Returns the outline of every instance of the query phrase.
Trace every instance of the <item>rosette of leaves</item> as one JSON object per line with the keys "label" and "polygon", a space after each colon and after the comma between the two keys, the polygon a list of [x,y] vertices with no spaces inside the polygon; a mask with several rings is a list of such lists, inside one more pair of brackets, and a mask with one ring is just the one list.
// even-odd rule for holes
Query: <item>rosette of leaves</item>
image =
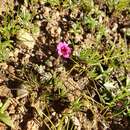
{"label": "rosette of leaves", "polygon": [[80,54],[79,58],[81,62],[86,64],[88,74],[91,78],[95,78],[103,72],[103,69],[101,63],[101,56],[98,51],[90,48],[86,48],[88,49],[83,49],[80,53]]}

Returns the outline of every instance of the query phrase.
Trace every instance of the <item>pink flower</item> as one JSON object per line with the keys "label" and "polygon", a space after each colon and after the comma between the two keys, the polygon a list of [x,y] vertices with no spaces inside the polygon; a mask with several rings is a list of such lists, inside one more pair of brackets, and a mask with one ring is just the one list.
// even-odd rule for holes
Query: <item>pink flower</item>
{"label": "pink flower", "polygon": [[65,58],[69,58],[71,53],[71,49],[66,42],[59,42],[59,44],[57,46],[58,55],[61,56],[63,56]]}

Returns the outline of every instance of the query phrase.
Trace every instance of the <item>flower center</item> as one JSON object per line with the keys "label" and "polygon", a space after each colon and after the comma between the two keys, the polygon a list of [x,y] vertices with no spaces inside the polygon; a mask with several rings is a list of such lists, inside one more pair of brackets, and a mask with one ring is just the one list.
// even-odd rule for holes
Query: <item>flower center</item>
{"label": "flower center", "polygon": [[65,54],[67,53],[67,48],[66,47],[62,47],[61,50],[62,53]]}

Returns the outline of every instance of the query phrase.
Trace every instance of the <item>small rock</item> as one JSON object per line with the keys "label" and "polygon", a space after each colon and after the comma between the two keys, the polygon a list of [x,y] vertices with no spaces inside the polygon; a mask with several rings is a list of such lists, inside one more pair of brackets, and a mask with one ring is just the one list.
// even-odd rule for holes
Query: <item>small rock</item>
{"label": "small rock", "polygon": [[0,96],[7,97],[12,97],[12,95],[11,91],[7,86],[3,85],[1,86],[0,87]]}
{"label": "small rock", "polygon": [[29,62],[30,55],[29,54],[25,54],[25,56],[22,60],[21,63],[24,64],[28,64]]}
{"label": "small rock", "polygon": [[33,120],[31,120],[27,122],[27,130],[38,130],[39,128],[38,124],[35,124],[37,123]]}
{"label": "small rock", "polygon": [[45,69],[45,66],[40,65],[39,67],[38,65],[38,71],[40,74],[44,73]]}
{"label": "small rock", "polygon": [[6,70],[8,66],[7,63],[0,63],[0,68],[4,69],[5,70]]}
{"label": "small rock", "polygon": [[16,73],[15,72],[15,68],[14,67],[10,65],[8,68],[9,72],[12,74]]}
{"label": "small rock", "polygon": [[78,118],[73,116],[72,118],[74,125],[78,127],[77,130],[81,130],[81,125],[78,119],[76,119]]}
{"label": "small rock", "polygon": [[16,90],[16,95],[17,95],[16,99],[20,99],[27,96],[29,93],[27,89],[30,87],[28,84],[21,84],[19,87],[19,88],[13,90]]}
{"label": "small rock", "polygon": [[41,76],[41,80],[44,81],[49,81],[52,77],[52,75],[49,71],[48,73],[43,73],[45,74]]}
{"label": "small rock", "polygon": [[6,130],[6,126],[2,123],[0,121],[0,130]]}
{"label": "small rock", "polygon": [[51,61],[49,60],[47,61],[46,62],[47,66],[49,67],[53,67],[53,65]]}
{"label": "small rock", "polygon": [[22,29],[18,32],[17,37],[17,39],[21,41],[18,43],[20,43],[26,46],[30,49],[33,49],[35,44],[35,40],[34,39],[31,35],[31,34],[27,32],[23,29]]}

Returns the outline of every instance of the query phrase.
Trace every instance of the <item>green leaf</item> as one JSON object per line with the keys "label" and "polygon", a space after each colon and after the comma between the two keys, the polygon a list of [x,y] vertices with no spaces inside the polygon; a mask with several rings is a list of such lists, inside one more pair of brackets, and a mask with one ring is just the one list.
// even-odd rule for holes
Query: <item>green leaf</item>
{"label": "green leaf", "polygon": [[120,0],[118,4],[117,3],[116,8],[118,11],[122,11],[122,10],[127,8],[128,6],[129,8],[130,1],[128,0]]}
{"label": "green leaf", "polygon": [[130,86],[130,75],[127,75],[126,84],[126,86]]}
{"label": "green leaf", "polygon": [[4,113],[0,113],[0,121],[4,122],[6,124],[12,128],[14,128],[13,122],[9,116]]}
{"label": "green leaf", "polygon": [[126,31],[126,35],[129,36],[130,36],[130,28],[127,28]]}
{"label": "green leaf", "polygon": [[94,6],[94,1],[92,0],[81,0],[81,2],[80,2],[83,8],[87,11],[91,11],[92,8],[93,10]]}
{"label": "green leaf", "polygon": [[[96,51],[94,52],[94,50],[91,49],[85,49],[80,52],[80,59],[83,60],[87,62],[87,64],[89,64],[92,65],[93,64],[94,65],[94,64],[99,64],[100,61],[100,56],[99,53]],[[94,53],[93,53],[94,52]]]}
{"label": "green leaf", "polygon": [[127,114],[130,118],[130,109],[127,110]]}
{"label": "green leaf", "polygon": [[89,16],[90,17],[86,17],[85,19],[85,23],[89,26],[88,27],[93,30],[94,29],[95,29],[98,24],[98,21],[93,18]]}
{"label": "green leaf", "polygon": [[0,109],[0,113],[4,113],[4,112],[8,107],[10,104],[10,99],[7,99],[5,103],[4,103]]}

